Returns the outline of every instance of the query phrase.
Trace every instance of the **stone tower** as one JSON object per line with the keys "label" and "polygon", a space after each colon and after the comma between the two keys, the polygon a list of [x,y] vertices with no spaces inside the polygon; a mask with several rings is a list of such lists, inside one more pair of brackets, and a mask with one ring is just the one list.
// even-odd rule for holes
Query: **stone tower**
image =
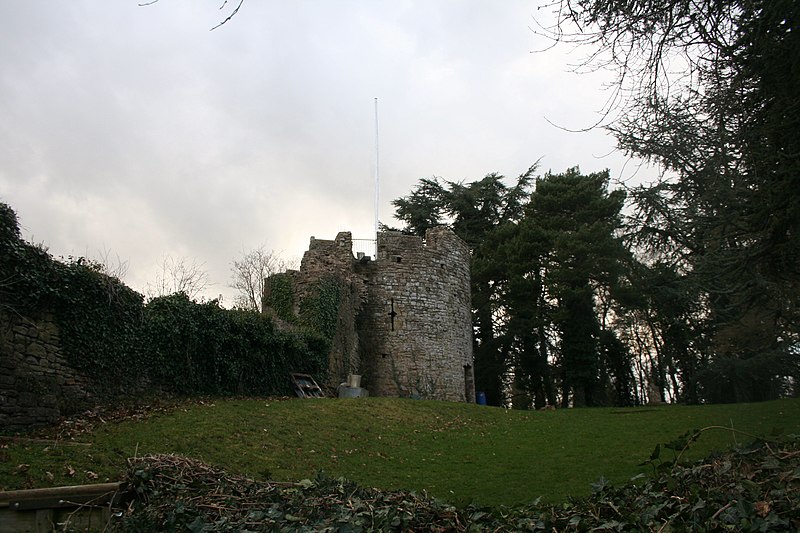
{"label": "stone tower", "polygon": [[382,233],[378,235],[376,261],[358,264],[367,288],[366,304],[358,316],[357,327],[364,380],[371,393],[384,396],[409,396],[456,401],[472,401],[474,397],[471,309],[470,304],[470,257],[467,245],[450,230],[441,227],[429,230],[424,238],[396,233]]}
{"label": "stone tower", "polygon": [[313,297],[313,289],[319,280],[335,278],[341,288],[336,331],[329,356],[330,386],[345,381],[348,373],[361,374],[363,386],[376,396],[398,396],[457,401],[475,401],[474,388],[470,294],[470,255],[467,245],[449,229],[441,227],[428,230],[424,239],[395,232],[378,233],[375,259],[353,256],[351,235],[347,232],[339,233],[333,241],[312,239],[308,251],[304,254],[299,271],[290,271],[296,311],[304,298]]}

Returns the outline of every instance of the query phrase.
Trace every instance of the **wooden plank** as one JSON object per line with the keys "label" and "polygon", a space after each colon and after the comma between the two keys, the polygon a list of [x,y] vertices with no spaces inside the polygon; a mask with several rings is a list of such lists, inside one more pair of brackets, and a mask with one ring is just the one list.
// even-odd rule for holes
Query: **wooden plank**
{"label": "wooden plank", "polygon": [[0,492],[0,532],[5,533],[39,532],[46,533],[62,529],[66,523],[69,530],[101,530],[107,525],[111,516],[110,509],[123,495],[120,483],[105,483],[101,484],[54,487]]}
{"label": "wooden plank", "polygon": [[22,513],[13,511],[7,508],[0,509],[0,524],[2,524],[2,531],[5,533],[27,532],[36,531],[35,517],[32,517],[30,513]]}
{"label": "wooden plank", "polygon": [[0,508],[5,507],[15,508],[30,502],[60,501],[85,503],[97,499],[107,501],[120,491],[120,482],[98,484],[41,488],[0,492]]}
{"label": "wooden plank", "polygon": [[35,531],[39,532],[42,531],[54,531],[53,513],[53,509],[40,509],[35,512]]}
{"label": "wooden plank", "polygon": [[46,509],[31,511],[17,511],[7,508],[0,508],[0,533],[51,533],[55,531],[103,531],[111,518],[111,513],[108,507],[100,509],[96,508],[62,509],[58,510]]}

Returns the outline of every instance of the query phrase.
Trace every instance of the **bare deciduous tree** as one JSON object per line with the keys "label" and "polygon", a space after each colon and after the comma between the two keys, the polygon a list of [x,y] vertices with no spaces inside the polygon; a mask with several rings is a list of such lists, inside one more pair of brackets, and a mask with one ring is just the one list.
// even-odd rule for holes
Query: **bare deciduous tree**
{"label": "bare deciduous tree", "polygon": [[262,298],[264,286],[264,280],[271,275],[284,271],[295,266],[295,261],[286,261],[272,250],[268,250],[262,245],[257,248],[248,252],[243,251],[241,257],[233,261],[231,269],[232,275],[232,281],[230,287],[236,289],[238,293],[235,299],[236,308],[260,311],[262,307]]}
{"label": "bare deciduous tree", "polygon": [[194,260],[183,258],[176,259],[167,254],[162,259],[153,284],[148,283],[146,293],[148,299],[176,293],[183,293],[193,300],[204,290],[210,286],[208,275],[204,268],[204,263],[198,263]]}
{"label": "bare deciduous tree", "polygon": [[112,257],[110,249],[104,247],[103,251],[98,251],[94,260],[98,265],[103,273],[118,280],[123,281],[127,275],[129,267],[129,260],[122,260],[118,254],[114,254],[116,257]]}

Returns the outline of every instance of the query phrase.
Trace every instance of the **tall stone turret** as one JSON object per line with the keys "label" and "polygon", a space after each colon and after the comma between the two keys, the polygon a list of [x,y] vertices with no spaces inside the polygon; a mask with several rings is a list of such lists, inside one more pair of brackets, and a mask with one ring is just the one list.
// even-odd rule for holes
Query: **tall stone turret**
{"label": "tall stone turret", "polygon": [[414,396],[456,401],[471,401],[474,397],[472,381],[472,330],[470,306],[470,256],[466,244],[447,228],[435,228],[427,231],[425,238],[394,233],[378,234],[376,261],[359,265],[367,284],[367,300],[357,320],[359,344],[365,384],[372,394],[384,396]]}

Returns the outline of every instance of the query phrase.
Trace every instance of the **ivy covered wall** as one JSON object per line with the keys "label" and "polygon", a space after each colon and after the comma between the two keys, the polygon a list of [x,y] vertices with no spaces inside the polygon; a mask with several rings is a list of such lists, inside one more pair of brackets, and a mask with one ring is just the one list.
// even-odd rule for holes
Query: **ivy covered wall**
{"label": "ivy covered wall", "polygon": [[363,280],[353,272],[352,237],[349,232],[340,232],[333,241],[311,238],[308,251],[304,254],[299,270],[292,270],[271,276],[266,280],[263,298],[263,308],[266,316],[275,316],[291,324],[299,331],[309,331],[321,336],[326,340],[328,347],[326,359],[328,374],[322,383],[332,390],[347,379],[348,373],[359,373],[360,365],[356,327],[356,316],[363,302],[364,290]]}
{"label": "ivy covered wall", "polygon": [[31,425],[52,422],[91,403],[109,401],[122,395],[127,397],[163,391],[184,395],[231,394],[290,395],[289,372],[305,372],[326,380],[329,340],[309,330],[277,331],[271,319],[255,312],[222,309],[216,301],[197,304],[181,293],[155,299],[145,305],[143,296],[104,272],[101,266],[81,258],[57,261],[44,248],[26,243],[21,237],[16,215],[9,206],[0,202],[0,366],[5,376],[0,382],[0,432],[23,429]]}

